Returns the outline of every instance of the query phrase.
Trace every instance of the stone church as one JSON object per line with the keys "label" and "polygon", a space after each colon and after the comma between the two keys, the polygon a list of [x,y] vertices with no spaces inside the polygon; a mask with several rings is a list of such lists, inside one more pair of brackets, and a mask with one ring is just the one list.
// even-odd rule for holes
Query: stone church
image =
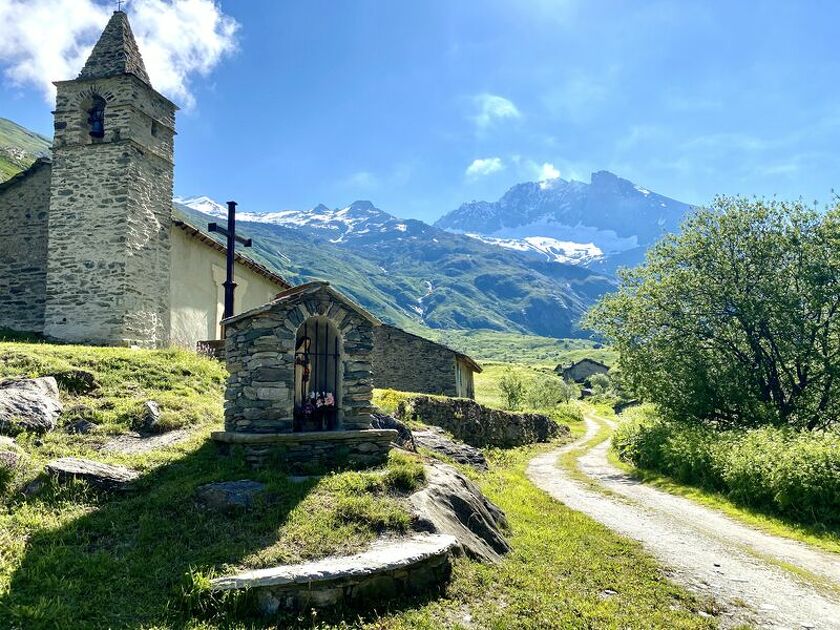
{"label": "stone church", "polygon": [[[223,306],[223,282],[225,278],[225,249],[202,230],[173,218],[172,209],[176,105],[153,89],[125,13],[117,10],[111,18],[77,79],[57,82],[52,159],[41,159],[28,169],[0,186],[0,328],[39,333],[47,337],[68,342],[155,347],[177,344],[194,348],[197,341],[218,339]],[[235,313],[261,305],[291,286],[278,275],[245,256],[237,254],[234,277],[237,284]]]}
{"label": "stone church", "polygon": [[[0,185],[0,328],[40,334],[49,339],[84,344],[151,347],[182,346],[196,349],[196,343],[222,339],[226,249],[201,228],[173,217],[174,137],[177,106],[153,89],[125,12],[116,11],[108,23],[77,79],[57,82],[52,159],[40,159],[27,170]],[[482,369],[466,355],[416,335],[377,323],[373,358],[375,386],[453,396],[474,397],[473,374]],[[292,287],[282,277],[238,252],[234,264],[235,297],[234,314],[242,314],[282,299]]]}

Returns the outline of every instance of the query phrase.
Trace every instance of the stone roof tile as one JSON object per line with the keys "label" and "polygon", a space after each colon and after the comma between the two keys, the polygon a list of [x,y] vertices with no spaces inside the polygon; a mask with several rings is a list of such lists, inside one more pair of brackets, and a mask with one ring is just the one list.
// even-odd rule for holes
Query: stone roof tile
{"label": "stone roof tile", "polygon": [[93,49],[84,67],[77,79],[100,79],[127,74],[134,75],[147,84],[151,85],[140,51],[132,32],[126,13],[122,11],[115,11]]}

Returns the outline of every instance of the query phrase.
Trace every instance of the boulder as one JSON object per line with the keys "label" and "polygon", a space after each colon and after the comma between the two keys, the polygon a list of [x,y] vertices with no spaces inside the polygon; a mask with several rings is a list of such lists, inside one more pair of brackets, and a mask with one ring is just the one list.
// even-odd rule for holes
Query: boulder
{"label": "boulder", "polygon": [[399,446],[407,450],[416,451],[416,446],[413,434],[406,424],[390,415],[378,413],[372,413],[373,418],[371,428],[376,429],[392,429],[397,431],[398,433],[395,443]]}
{"label": "boulder", "polygon": [[413,433],[414,440],[417,446],[426,448],[434,452],[445,456],[458,463],[471,466],[481,471],[488,470],[486,458],[480,450],[467,444],[450,439],[443,430],[437,427],[430,427],[422,431],[417,431]]}
{"label": "boulder", "polygon": [[247,509],[254,505],[258,497],[265,489],[265,484],[249,480],[241,480],[212,483],[203,485],[197,488],[196,494],[200,502],[207,506],[215,509],[226,510]]}
{"label": "boulder", "polygon": [[99,489],[110,491],[125,491],[131,488],[130,484],[139,477],[140,473],[127,467],[111,465],[80,458],[66,457],[49,462],[46,467],[48,473],[56,477],[60,481],[65,481],[76,479],[85,481]]}
{"label": "boulder", "polygon": [[73,434],[87,434],[96,430],[97,426],[95,413],[93,409],[86,405],[74,405],[65,411],[62,415],[63,428],[66,433]]}
{"label": "boulder", "polygon": [[507,526],[507,521],[503,511],[485,497],[478,487],[453,467],[439,462],[431,462],[426,465],[427,486],[409,497],[417,530],[452,535],[457,539],[466,555],[474,559],[490,562],[498,561],[511,549],[502,532]]}
{"label": "boulder", "polygon": [[56,381],[52,376],[33,379],[13,379],[0,382],[0,434],[14,435],[23,431],[30,431],[43,434],[54,429],[63,408],[59,398],[59,391]]}

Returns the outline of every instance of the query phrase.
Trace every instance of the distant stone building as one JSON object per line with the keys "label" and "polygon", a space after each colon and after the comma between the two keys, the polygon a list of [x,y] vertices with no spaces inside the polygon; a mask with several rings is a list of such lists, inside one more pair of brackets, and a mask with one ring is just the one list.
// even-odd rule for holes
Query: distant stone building
{"label": "distant stone building", "polygon": [[607,365],[590,358],[585,358],[568,365],[559,364],[555,369],[555,372],[566,380],[569,380],[578,383],[583,383],[596,374],[607,374],[610,369]]}
{"label": "distant stone building", "polygon": [[[172,342],[193,347],[198,340],[219,338],[225,259],[217,243],[197,228],[172,219],[173,166],[176,106],[153,89],[125,13],[117,10],[111,18],[77,79],[57,82],[52,160],[40,159],[27,170],[0,186],[0,328],[39,333],[64,341],[110,345],[165,346]],[[243,256],[236,257],[237,311],[260,305],[291,285],[275,274]]]}
{"label": "distant stone building", "polygon": [[382,325],[374,330],[374,344],[376,351],[372,360],[374,384],[379,388],[388,388],[403,391],[442,395],[475,399],[474,374],[482,371],[481,367],[469,356],[442,345],[392,326]]}

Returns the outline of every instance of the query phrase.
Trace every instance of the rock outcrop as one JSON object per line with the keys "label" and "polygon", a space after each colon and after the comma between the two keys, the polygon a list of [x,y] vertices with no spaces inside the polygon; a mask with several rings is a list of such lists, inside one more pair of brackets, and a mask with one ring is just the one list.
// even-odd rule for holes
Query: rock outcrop
{"label": "rock outcrop", "polygon": [[416,451],[416,446],[413,434],[406,424],[390,415],[378,413],[372,413],[372,428],[377,429],[391,429],[397,431],[397,437],[394,442],[399,446],[407,450]]}
{"label": "rock outcrop", "polygon": [[428,483],[426,487],[410,496],[409,500],[415,517],[415,528],[422,531],[452,535],[457,539],[464,552],[471,558],[489,562],[496,562],[511,549],[502,531],[507,527],[507,521],[503,511],[485,497],[475,484],[451,466],[437,462],[429,462],[426,467]]}
{"label": "rock outcrop", "polygon": [[56,380],[52,376],[32,379],[13,379],[0,382],[0,434],[13,435],[25,431],[45,433],[53,430],[63,409]]}
{"label": "rock outcrop", "polygon": [[414,441],[418,447],[422,447],[444,456],[460,464],[468,465],[480,471],[488,471],[488,466],[484,454],[478,449],[467,444],[450,439],[443,430],[438,427],[431,426],[427,429],[413,432]]}
{"label": "rock outcrop", "polygon": [[562,427],[546,416],[533,413],[519,413],[487,408],[470,399],[417,396],[400,402],[396,415],[398,419],[405,421],[414,420],[441,427],[457,438],[475,447],[481,448],[491,446],[506,448],[538,442],[546,442],[564,433],[569,434],[569,427]]}
{"label": "rock outcrop", "polygon": [[127,467],[110,465],[86,459],[67,457],[49,462],[46,467],[48,473],[54,476],[60,481],[66,481],[75,479],[85,481],[100,490],[113,491],[125,491],[131,488],[130,483],[141,475],[136,471]]}

